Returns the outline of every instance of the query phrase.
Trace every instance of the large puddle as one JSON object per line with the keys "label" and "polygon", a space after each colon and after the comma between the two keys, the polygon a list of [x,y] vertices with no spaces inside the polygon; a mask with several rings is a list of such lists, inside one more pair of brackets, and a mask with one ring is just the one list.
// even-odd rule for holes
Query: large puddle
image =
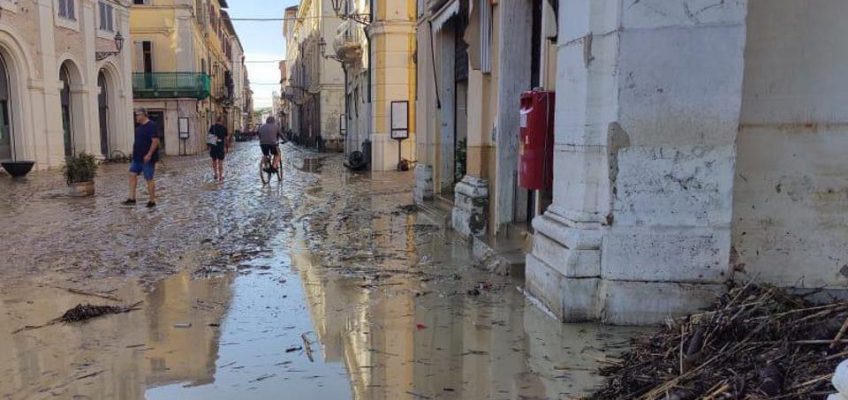
{"label": "large puddle", "polygon": [[[408,203],[407,183],[395,175],[351,176],[342,171],[339,158],[325,160],[308,158],[291,162],[285,189],[246,189],[235,199],[256,224],[265,221],[279,233],[262,242],[261,254],[211,266],[185,258],[186,271],[158,282],[151,288],[114,277],[90,285],[43,276],[0,288],[0,399],[362,399],[567,399],[586,394],[601,382],[595,371],[610,357],[625,349],[634,329],[558,323],[529,302],[520,291],[521,281],[490,275],[471,266],[468,245],[401,206]],[[138,311],[98,318],[85,323],[59,324],[12,333],[19,328],[44,324],[79,303],[130,304],[143,301]],[[72,293],[74,288],[120,288],[108,293]],[[263,200],[282,203],[265,214],[252,211],[251,207],[265,207]],[[254,182],[247,176],[233,176],[234,182]],[[214,232],[213,239],[233,232]]]}

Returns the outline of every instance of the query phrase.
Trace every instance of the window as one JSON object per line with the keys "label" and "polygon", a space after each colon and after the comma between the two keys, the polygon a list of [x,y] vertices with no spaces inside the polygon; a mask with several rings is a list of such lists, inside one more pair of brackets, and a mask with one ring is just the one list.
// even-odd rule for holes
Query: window
{"label": "window", "polygon": [[110,32],[114,32],[114,9],[113,5],[101,1],[99,4],[99,29],[105,31]]}
{"label": "window", "polygon": [[492,73],[492,61],[491,57],[492,49],[492,30],[494,25],[492,7],[489,0],[481,0],[480,3],[480,53],[480,70],[484,73]]}
{"label": "window", "polygon": [[58,14],[60,17],[76,21],[75,10],[75,0],[58,0]]}
{"label": "window", "polygon": [[133,3],[133,4],[138,5],[149,5],[151,0],[134,0]]}
{"label": "window", "polygon": [[143,41],[142,44],[143,68],[145,73],[153,73],[152,46],[152,41]]}

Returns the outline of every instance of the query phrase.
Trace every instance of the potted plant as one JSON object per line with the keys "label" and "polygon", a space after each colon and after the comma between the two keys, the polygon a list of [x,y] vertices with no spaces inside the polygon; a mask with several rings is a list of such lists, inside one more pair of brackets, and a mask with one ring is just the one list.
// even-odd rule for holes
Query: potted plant
{"label": "potted plant", "polygon": [[71,195],[84,197],[94,195],[95,190],[94,181],[98,165],[97,161],[93,155],[84,152],[80,154],[72,156],[66,158],[66,163],[63,169],[66,181],[70,189]]}

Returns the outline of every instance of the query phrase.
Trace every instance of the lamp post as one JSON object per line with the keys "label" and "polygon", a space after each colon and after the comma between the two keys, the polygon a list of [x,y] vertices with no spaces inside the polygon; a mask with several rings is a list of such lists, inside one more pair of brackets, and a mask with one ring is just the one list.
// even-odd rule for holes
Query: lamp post
{"label": "lamp post", "polygon": [[343,63],[343,60],[339,57],[338,56],[333,54],[327,55],[326,52],[327,43],[323,37],[321,37],[318,43],[321,56],[326,59],[331,59],[341,63]]}
{"label": "lamp post", "polygon": [[120,31],[115,34],[114,40],[116,51],[96,52],[96,61],[101,61],[111,56],[120,54],[122,51],[124,43],[124,39]]}

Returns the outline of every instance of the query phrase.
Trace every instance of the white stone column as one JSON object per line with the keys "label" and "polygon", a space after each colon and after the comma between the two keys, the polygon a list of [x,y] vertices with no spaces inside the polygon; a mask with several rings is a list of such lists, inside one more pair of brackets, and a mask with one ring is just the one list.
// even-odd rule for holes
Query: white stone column
{"label": "white stone column", "polygon": [[100,146],[98,94],[99,94],[98,79],[99,68],[96,59],[96,43],[97,29],[95,9],[97,2],[82,2],[80,12],[80,31],[84,39],[80,63],[80,67],[85,83],[82,94],[84,109],[79,115],[84,118],[84,131],[80,133],[84,138],[83,150],[88,153],[97,156],[101,155]]}
{"label": "white stone column", "polygon": [[610,0],[570,0],[561,5],[558,59],[554,202],[545,214],[535,219],[534,252],[527,257],[527,288],[564,321],[600,319],[608,323],[627,324],[655,323],[673,315],[690,312],[715,300],[729,274],[729,233],[735,150],[734,143],[740,114],[747,1],[694,5],[672,0],[628,3]]}
{"label": "white stone column", "polygon": [[32,115],[36,128],[36,159],[45,167],[57,167],[64,163],[64,135],[62,125],[60,92],[62,84],[59,78],[59,67],[56,59],[55,48],[53,4],[49,1],[38,1],[38,15],[40,39],[39,45],[41,50],[43,86],[32,92],[32,100],[34,104],[34,109],[43,111],[42,115]]}
{"label": "white stone column", "polygon": [[495,185],[496,212],[492,219],[496,233],[503,224],[526,219],[526,196],[518,195],[516,174],[518,163],[518,141],[520,110],[520,96],[523,91],[530,90],[531,79],[532,1],[526,0],[499,1],[499,19],[496,23],[499,34],[498,46],[499,66],[497,86],[498,94],[498,105],[496,146],[497,158]]}

